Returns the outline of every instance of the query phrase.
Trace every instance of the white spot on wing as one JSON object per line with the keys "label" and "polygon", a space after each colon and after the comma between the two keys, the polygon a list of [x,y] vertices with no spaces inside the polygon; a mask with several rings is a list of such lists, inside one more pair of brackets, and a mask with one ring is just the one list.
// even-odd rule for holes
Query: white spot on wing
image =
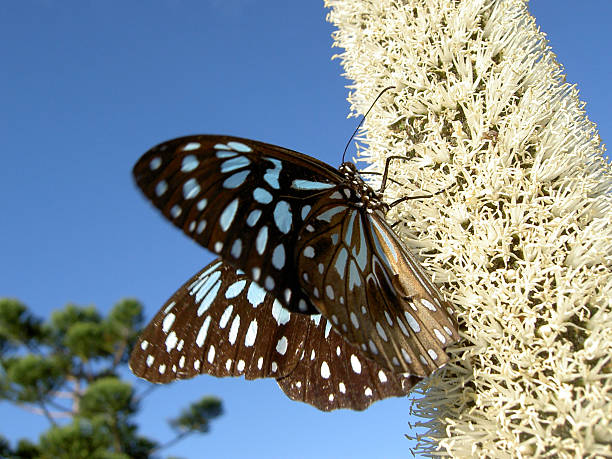
{"label": "white spot on wing", "polygon": [[325,379],[329,379],[330,375],[330,370],[328,365],[326,361],[323,361],[321,365],[321,376]]}
{"label": "white spot on wing", "polygon": [[259,187],[254,190],[253,191],[253,196],[254,200],[262,204],[267,204],[271,202],[273,197],[272,196],[268,191],[260,187]]}
{"label": "white spot on wing", "polygon": [[225,297],[228,299],[234,298],[236,297],[242,292],[246,285],[246,280],[242,279],[242,280],[237,281],[230,285],[226,290]]}
{"label": "white spot on wing", "polygon": [[241,239],[236,239],[232,245],[231,251],[231,255],[235,258],[237,259],[240,257],[242,249],[242,243]]}
{"label": "white spot on wing", "polygon": [[250,173],[249,169],[235,173],[226,179],[225,179],[222,186],[226,189],[234,189],[242,185]]}
{"label": "white spot on wing", "polygon": [[229,305],[224,311],[219,321],[219,328],[224,329],[229,321],[231,317],[233,310],[233,305]]}
{"label": "white spot on wing", "polygon": [[201,145],[199,142],[191,142],[189,143],[183,147],[183,151],[190,151],[198,149],[202,146]]}
{"label": "white spot on wing", "polygon": [[173,330],[168,336],[165,341],[166,347],[166,351],[169,352],[176,347],[176,346],[178,339],[176,334]]}
{"label": "white spot on wing", "polygon": [[238,206],[238,197],[229,203],[220,216],[219,220],[221,229],[225,232],[229,229],[235,217]]}
{"label": "white spot on wing", "polygon": [[283,244],[281,243],[274,249],[272,257],[272,264],[277,270],[281,270],[285,265],[285,250]]}
{"label": "white spot on wing", "polygon": [[161,158],[160,157],[156,157],[152,159],[150,163],[150,169],[152,170],[156,170],[161,166],[162,162]]}
{"label": "white spot on wing", "polygon": [[233,320],[232,323],[229,334],[229,342],[233,345],[236,341],[239,330],[240,324],[240,315],[236,315]]}
{"label": "white spot on wing", "polygon": [[238,156],[227,160],[222,163],[220,169],[222,173],[227,173],[247,166],[250,164],[250,160],[243,156]]}
{"label": "white spot on wing", "polygon": [[361,372],[361,364],[359,360],[355,354],[352,354],[350,360],[351,366],[354,372],[358,374],[362,373]]}
{"label": "white spot on wing", "polygon": [[200,347],[202,347],[206,338],[209,326],[211,321],[211,317],[207,316],[204,322],[200,328],[200,329],[196,338],[196,344]]}
{"label": "white spot on wing", "polygon": [[350,318],[353,325],[355,329],[359,329],[359,322],[355,313],[353,312],[350,313]]}
{"label": "white spot on wing", "polygon": [[434,328],[433,330],[435,335],[442,344],[444,344],[446,343],[446,339],[442,333],[438,329]]}
{"label": "white spot on wing", "polygon": [[176,204],[171,208],[170,213],[172,217],[172,218],[176,218],[180,216],[182,212],[182,210],[180,206]]}
{"label": "white spot on wing", "polygon": [[286,353],[288,345],[288,341],[286,337],[284,336],[278,340],[276,347],[276,351],[280,354],[283,355]]}
{"label": "white spot on wing", "polygon": [[247,292],[247,299],[251,305],[255,308],[262,304],[265,298],[266,293],[265,290],[255,283],[251,283]]}
{"label": "white spot on wing", "polygon": [[165,180],[161,180],[156,186],[155,188],[155,192],[158,197],[162,196],[167,190],[168,188],[167,182]]}
{"label": "white spot on wing", "polygon": [[244,153],[252,152],[253,150],[248,146],[240,142],[235,141],[231,141],[227,143],[228,146],[234,150]]}
{"label": "white spot on wing", "polygon": [[252,227],[256,224],[260,217],[262,213],[262,211],[258,209],[253,209],[249,214],[246,221],[248,226]]}
{"label": "white spot on wing", "polygon": [[292,215],[290,205],[285,201],[279,201],[276,205],[273,213],[275,222],[277,227],[282,233],[287,234],[291,228],[292,222]]}
{"label": "white spot on wing", "polygon": [[388,338],[384,330],[379,322],[376,322],[376,328],[379,335],[386,343],[388,340]]}
{"label": "white spot on wing", "polygon": [[275,300],[273,304],[272,311],[272,315],[275,320],[279,326],[287,323],[290,319],[290,314],[288,310],[284,309],[278,301],[279,300]]}
{"label": "white spot on wing", "polygon": [[162,324],[162,329],[164,333],[167,333],[170,329],[174,322],[176,317],[175,314],[171,313],[164,317]]}
{"label": "white spot on wing", "polygon": [[253,346],[256,340],[258,327],[256,318],[255,320],[254,318],[250,323],[245,336],[245,346],[248,347]]}
{"label": "white spot on wing", "polygon": [[416,333],[420,332],[420,327],[418,323],[412,314],[406,311],[405,310],[404,314],[407,321],[412,330]]}
{"label": "white spot on wing", "polygon": [[304,180],[298,179],[300,180],[293,180],[291,187],[295,189],[302,190],[319,190],[332,188],[336,185],[327,183],[315,181]]}
{"label": "white spot on wing", "polygon": [[268,230],[267,226],[262,226],[257,236],[256,241],[256,248],[257,252],[262,256],[265,250],[268,238]]}
{"label": "white spot on wing", "polygon": [[181,166],[181,171],[184,172],[188,172],[192,171],[198,167],[199,163],[198,159],[193,155],[188,155],[183,158]]}
{"label": "white spot on wing", "polygon": [[201,189],[200,184],[199,186],[198,182],[193,178],[188,179],[183,185],[183,195],[186,200],[189,200],[194,198],[200,193]]}
{"label": "white spot on wing", "polygon": [[206,198],[202,198],[197,204],[197,209],[200,211],[204,210],[204,209],[207,205],[207,200]]}

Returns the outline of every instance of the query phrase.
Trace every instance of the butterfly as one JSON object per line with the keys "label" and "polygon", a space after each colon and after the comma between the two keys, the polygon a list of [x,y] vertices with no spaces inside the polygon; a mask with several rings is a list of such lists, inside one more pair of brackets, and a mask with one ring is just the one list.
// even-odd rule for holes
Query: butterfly
{"label": "butterfly", "polygon": [[[136,183],[157,208],[187,235],[222,258],[224,276],[240,276],[263,289],[285,313],[295,317],[320,315],[336,334],[315,334],[319,340],[340,337],[349,345],[358,359],[366,359],[384,372],[398,378],[425,377],[450,360],[444,349],[459,338],[454,312],[386,221],[385,214],[389,207],[361,177],[353,163],[345,162],[337,169],[314,158],[277,146],[231,136],[197,135],[167,141],[148,151],[133,168]],[[214,289],[199,295],[186,295],[185,286],[175,294],[181,297],[176,306],[192,314],[175,314],[177,339],[179,333],[196,333],[188,323],[201,316],[208,331],[222,329],[222,318],[211,314],[230,305],[240,309],[239,316],[248,315],[250,303],[242,298],[234,304],[218,292],[228,281],[221,281]],[[139,369],[146,379],[163,382],[164,378],[144,369],[142,362],[158,357],[137,347],[131,359],[133,369]],[[147,342],[156,344],[156,355],[162,354],[164,334],[159,332],[159,314],[142,335],[151,337]],[[235,361],[236,346],[228,341],[214,351],[219,358]],[[271,321],[266,328],[259,328],[258,333],[274,336],[279,332]],[[291,362],[282,368],[289,375],[301,367]],[[350,364],[346,351],[343,359],[333,359],[337,366]],[[206,372],[221,376],[225,375],[221,370],[207,367]],[[274,351],[270,347],[262,358],[269,360]],[[340,369],[330,368],[330,374],[341,374]],[[320,387],[321,397],[332,395]],[[363,404],[349,405],[345,407],[359,409]],[[308,386],[319,390],[313,379]]]}

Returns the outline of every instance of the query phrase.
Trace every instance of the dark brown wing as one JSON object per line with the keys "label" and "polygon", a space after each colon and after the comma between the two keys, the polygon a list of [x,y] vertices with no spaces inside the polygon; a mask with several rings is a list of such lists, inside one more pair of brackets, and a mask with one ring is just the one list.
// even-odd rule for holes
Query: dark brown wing
{"label": "dark brown wing", "polygon": [[233,266],[243,270],[253,280],[269,291],[290,310],[311,313],[317,312],[299,287],[295,272],[294,246],[303,221],[323,190],[334,188],[341,179],[336,169],[311,157],[276,146],[237,137],[206,135],[196,135],[167,141],[149,150],[136,164],[133,171],[136,183],[157,208],[175,225],[201,245],[217,254]]}
{"label": "dark brown wing", "polygon": [[330,320],[337,331],[380,365],[394,372],[426,376],[449,361],[444,349],[459,337],[452,309],[433,285],[418,263],[387,224],[382,213],[333,198],[334,192],[327,199],[323,197],[319,206],[311,212],[299,237],[296,251],[301,285],[319,311]]}
{"label": "dark brown wing", "polygon": [[407,394],[418,379],[394,374],[383,369],[368,359],[356,348],[343,339],[320,314],[311,316],[288,312],[269,294],[243,274],[220,260],[216,260],[193,277],[169,299],[142,333],[132,353],[129,364],[135,375],[155,383],[165,383],[202,374],[218,376],[243,376],[248,379],[271,377],[277,378],[279,385],[290,398],[308,403],[324,411],[342,408],[361,410],[380,399]]}

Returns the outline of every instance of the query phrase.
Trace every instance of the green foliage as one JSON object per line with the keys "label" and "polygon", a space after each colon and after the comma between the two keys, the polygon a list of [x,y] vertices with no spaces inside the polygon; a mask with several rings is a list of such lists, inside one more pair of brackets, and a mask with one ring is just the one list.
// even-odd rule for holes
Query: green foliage
{"label": "green foliage", "polygon": [[82,360],[87,361],[96,357],[105,357],[111,355],[110,343],[111,338],[106,331],[103,323],[99,323],[77,322],[68,328],[64,338],[63,343],[70,352]]}
{"label": "green foliage", "polygon": [[[39,458],[41,455],[41,451],[39,447],[35,444],[26,439],[19,439],[16,450],[13,452],[13,456],[17,458]],[[9,453],[7,451],[7,456]]]}
{"label": "green foliage", "polygon": [[[52,427],[41,435],[37,444],[22,438],[12,450],[9,441],[0,436],[0,457],[25,458],[81,458],[108,459],[147,458],[162,448],[155,441],[140,435],[133,418],[138,409],[138,398],[131,384],[118,377],[120,366],[126,363],[143,321],[141,304],[133,299],[122,300],[104,317],[92,306],[84,307],[69,305],[52,313],[50,320],[44,322],[30,314],[26,306],[14,299],[0,299],[0,400],[6,400],[30,411],[46,416]],[[223,413],[221,401],[214,397],[205,397],[183,411],[171,424],[178,431],[177,436],[165,444],[170,445],[190,434],[209,432],[209,422]]]}
{"label": "green foliage", "polygon": [[16,299],[0,298],[0,339],[4,344],[0,349],[5,351],[4,347],[10,344],[28,344],[32,341],[42,336],[42,332],[40,320],[36,319],[27,312],[27,307]]}
{"label": "green foliage", "polygon": [[221,400],[213,396],[203,397],[200,401],[193,403],[186,409],[181,412],[180,416],[170,421],[171,425],[178,430],[185,432],[192,431],[196,431],[202,433],[207,433],[209,429],[209,421],[223,414],[222,405]]}
{"label": "green foliage", "polygon": [[99,416],[107,417],[111,419],[120,416],[128,416],[135,412],[135,403],[133,399],[133,389],[131,385],[114,377],[104,377],[90,384],[80,400],[80,415],[92,418]]}
{"label": "green foliage", "polygon": [[60,427],[53,427],[40,437],[40,443],[41,457],[47,458],[105,458],[108,451],[108,446],[112,441],[107,432],[98,425],[77,419],[73,423]]}
{"label": "green foliage", "polygon": [[66,361],[60,356],[46,356],[31,354],[27,354],[23,356],[4,359],[2,363],[6,371],[6,381],[10,383],[7,398],[12,395],[12,400],[22,402],[35,402],[48,395],[54,390],[62,385],[65,381]]}

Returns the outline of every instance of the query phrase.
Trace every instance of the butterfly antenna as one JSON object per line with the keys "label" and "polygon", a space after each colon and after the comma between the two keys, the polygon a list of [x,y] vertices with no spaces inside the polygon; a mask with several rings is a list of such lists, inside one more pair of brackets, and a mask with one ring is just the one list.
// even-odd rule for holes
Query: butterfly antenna
{"label": "butterfly antenna", "polygon": [[352,140],[363,123],[365,119],[371,110],[382,95],[387,91],[396,87],[394,86],[389,86],[382,90],[371,105],[370,107],[365,114],[355,130],[349,139],[344,150],[342,157],[342,163],[344,163],[345,159],[345,155],[350,144]]}

